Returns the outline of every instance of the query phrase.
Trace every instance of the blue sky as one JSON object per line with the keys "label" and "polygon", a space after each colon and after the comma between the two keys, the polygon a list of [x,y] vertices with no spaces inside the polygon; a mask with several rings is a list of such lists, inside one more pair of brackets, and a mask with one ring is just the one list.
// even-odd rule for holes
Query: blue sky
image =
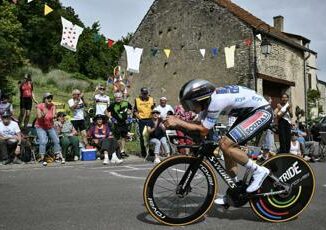
{"label": "blue sky", "polygon": [[[326,17],[326,0],[235,0],[232,1],[252,13],[254,15],[271,25],[273,24],[273,16],[282,15],[285,19],[284,30],[287,32],[301,35],[311,40],[310,48],[318,53],[317,65],[320,70],[317,74],[320,79],[326,81],[326,31],[325,27]],[[90,27],[94,21],[99,21],[101,26],[101,32],[107,37],[116,40],[127,35],[128,32],[134,32],[154,0],[61,0],[64,6],[72,6],[85,24]]]}

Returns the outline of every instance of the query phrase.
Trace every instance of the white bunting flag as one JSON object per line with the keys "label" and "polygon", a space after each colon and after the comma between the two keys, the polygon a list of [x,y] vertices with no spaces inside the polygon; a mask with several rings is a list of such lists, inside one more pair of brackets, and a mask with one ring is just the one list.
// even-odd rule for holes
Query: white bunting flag
{"label": "white bunting flag", "polygon": [[139,73],[139,69],[141,57],[143,50],[142,48],[135,48],[130,46],[124,45],[125,51],[126,49],[127,61],[127,71],[135,73]]}
{"label": "white bunting flag", "polygon": [[204,60],[205,56],[206,50],[204,49],[200,49],[200,52]]}
{"label": "white bunting flag", "polygon": [[83,28],[77,25],[73,25],[72,22],[71,22],[66,19],[62,17],[61,18],[63,28],[62,35],[61,43],[60,44],[64,47],[72,51],[76,52],[76,49],[79,37],[81,34],[83,30]]}
{"label": "white bunting flag", "polygon": [[227,68],[235,67],[234,66],[234,58],[235,50],[236,46],[234,45],[230,47],[225,47],[225,52],[226,64]]}

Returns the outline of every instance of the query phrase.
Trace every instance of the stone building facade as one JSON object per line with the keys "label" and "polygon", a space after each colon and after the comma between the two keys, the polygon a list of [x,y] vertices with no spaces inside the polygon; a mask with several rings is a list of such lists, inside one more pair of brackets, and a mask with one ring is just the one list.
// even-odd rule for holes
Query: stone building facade
{"label": "stone building facade", "polygon": [[[282,92],[288,92],[292,98],[294,107],[305,108],[305,85],[304,80],[305,52],[309,52],[309,49],[295,42],[278,28],[270,26],[235,4],[228,0],[155,0],[134,34],[129,45],[144,49],[140,66],[140,73],[132,75],[131,99],[137,96],[141,87],[146,86],[150,88],[152,96],[157,99],[161,96],[167,96],[171,104],[176,104],[179,90],[184,83],[191,79],[202,78],[213,81],[218,85],[233,84],[240,84],[254,89],[263,94],[272,96],[278,102]],[[235,56],[235,64],[233,68],[226,68],[224,48],[236,45]],[[257,38],[258,34],[269,39],[272,44],[272,53],[265,57],[260,51],[261,40]],[[124,53],[120,60],[121,67],[126,67],[126,56]],[[210,50],[215,47],[219,48],[217,57],[212,56]],[[167,48],[171,49],[170,58],[166,57],[163,50]],[[206,58],[202,58],[199,49],[206,49]],[[159,50],[154,58],[151,51],[154,47]],[[252,42],[248,45],[243,42],[248,39]]]}

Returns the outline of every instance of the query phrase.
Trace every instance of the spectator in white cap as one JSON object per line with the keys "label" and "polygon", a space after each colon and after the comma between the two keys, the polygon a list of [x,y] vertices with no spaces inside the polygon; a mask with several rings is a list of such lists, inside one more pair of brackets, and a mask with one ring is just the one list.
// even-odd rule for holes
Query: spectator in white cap
{"label": "spectator in white cap", "polygon": [[161,97],[160,100],[160,104],[154,109],[160,112],[160,118],[164,120],[165,119],[167,115],[171,115],[174,114],[174,110],[172,106],[168,104],[167,103],[167,98],[165,97]]}

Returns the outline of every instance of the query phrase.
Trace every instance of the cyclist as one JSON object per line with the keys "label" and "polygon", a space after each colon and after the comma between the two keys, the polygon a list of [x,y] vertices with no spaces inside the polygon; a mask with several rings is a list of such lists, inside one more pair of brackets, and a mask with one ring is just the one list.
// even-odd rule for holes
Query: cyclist
{"label": "cyclist", "polygon": [[[234,116],[238,118],[231,127],[227,134],[220,138],[219,145],[224,154],[226,169],[231,177],[237,182],[237,162],[253,172],[253,179],[246,190],[249,194],[259,189],[264,180],[269,174],[268,169],[255,163],[241,150],[238,147],[254,137],[263,130],[269,126],[273,118],[273,111],[269,103],[263,97],[252,90],[242,86],[232,85],[218,88],[212,83],[206,80],[198,79],[187,82],[181,89],[179,95],[180,102],[186,111],[193,111],[199,114],[201,122],[199,124],[184,121],[174,116],[168,116],[164,123],[165,127],[170,127],[183,128],[190,131],[198,131],[202,136],[206,136],[211,128],[213,128],[221,114]],[[215,204],[225,204],[225,197],[215,200]]]}

